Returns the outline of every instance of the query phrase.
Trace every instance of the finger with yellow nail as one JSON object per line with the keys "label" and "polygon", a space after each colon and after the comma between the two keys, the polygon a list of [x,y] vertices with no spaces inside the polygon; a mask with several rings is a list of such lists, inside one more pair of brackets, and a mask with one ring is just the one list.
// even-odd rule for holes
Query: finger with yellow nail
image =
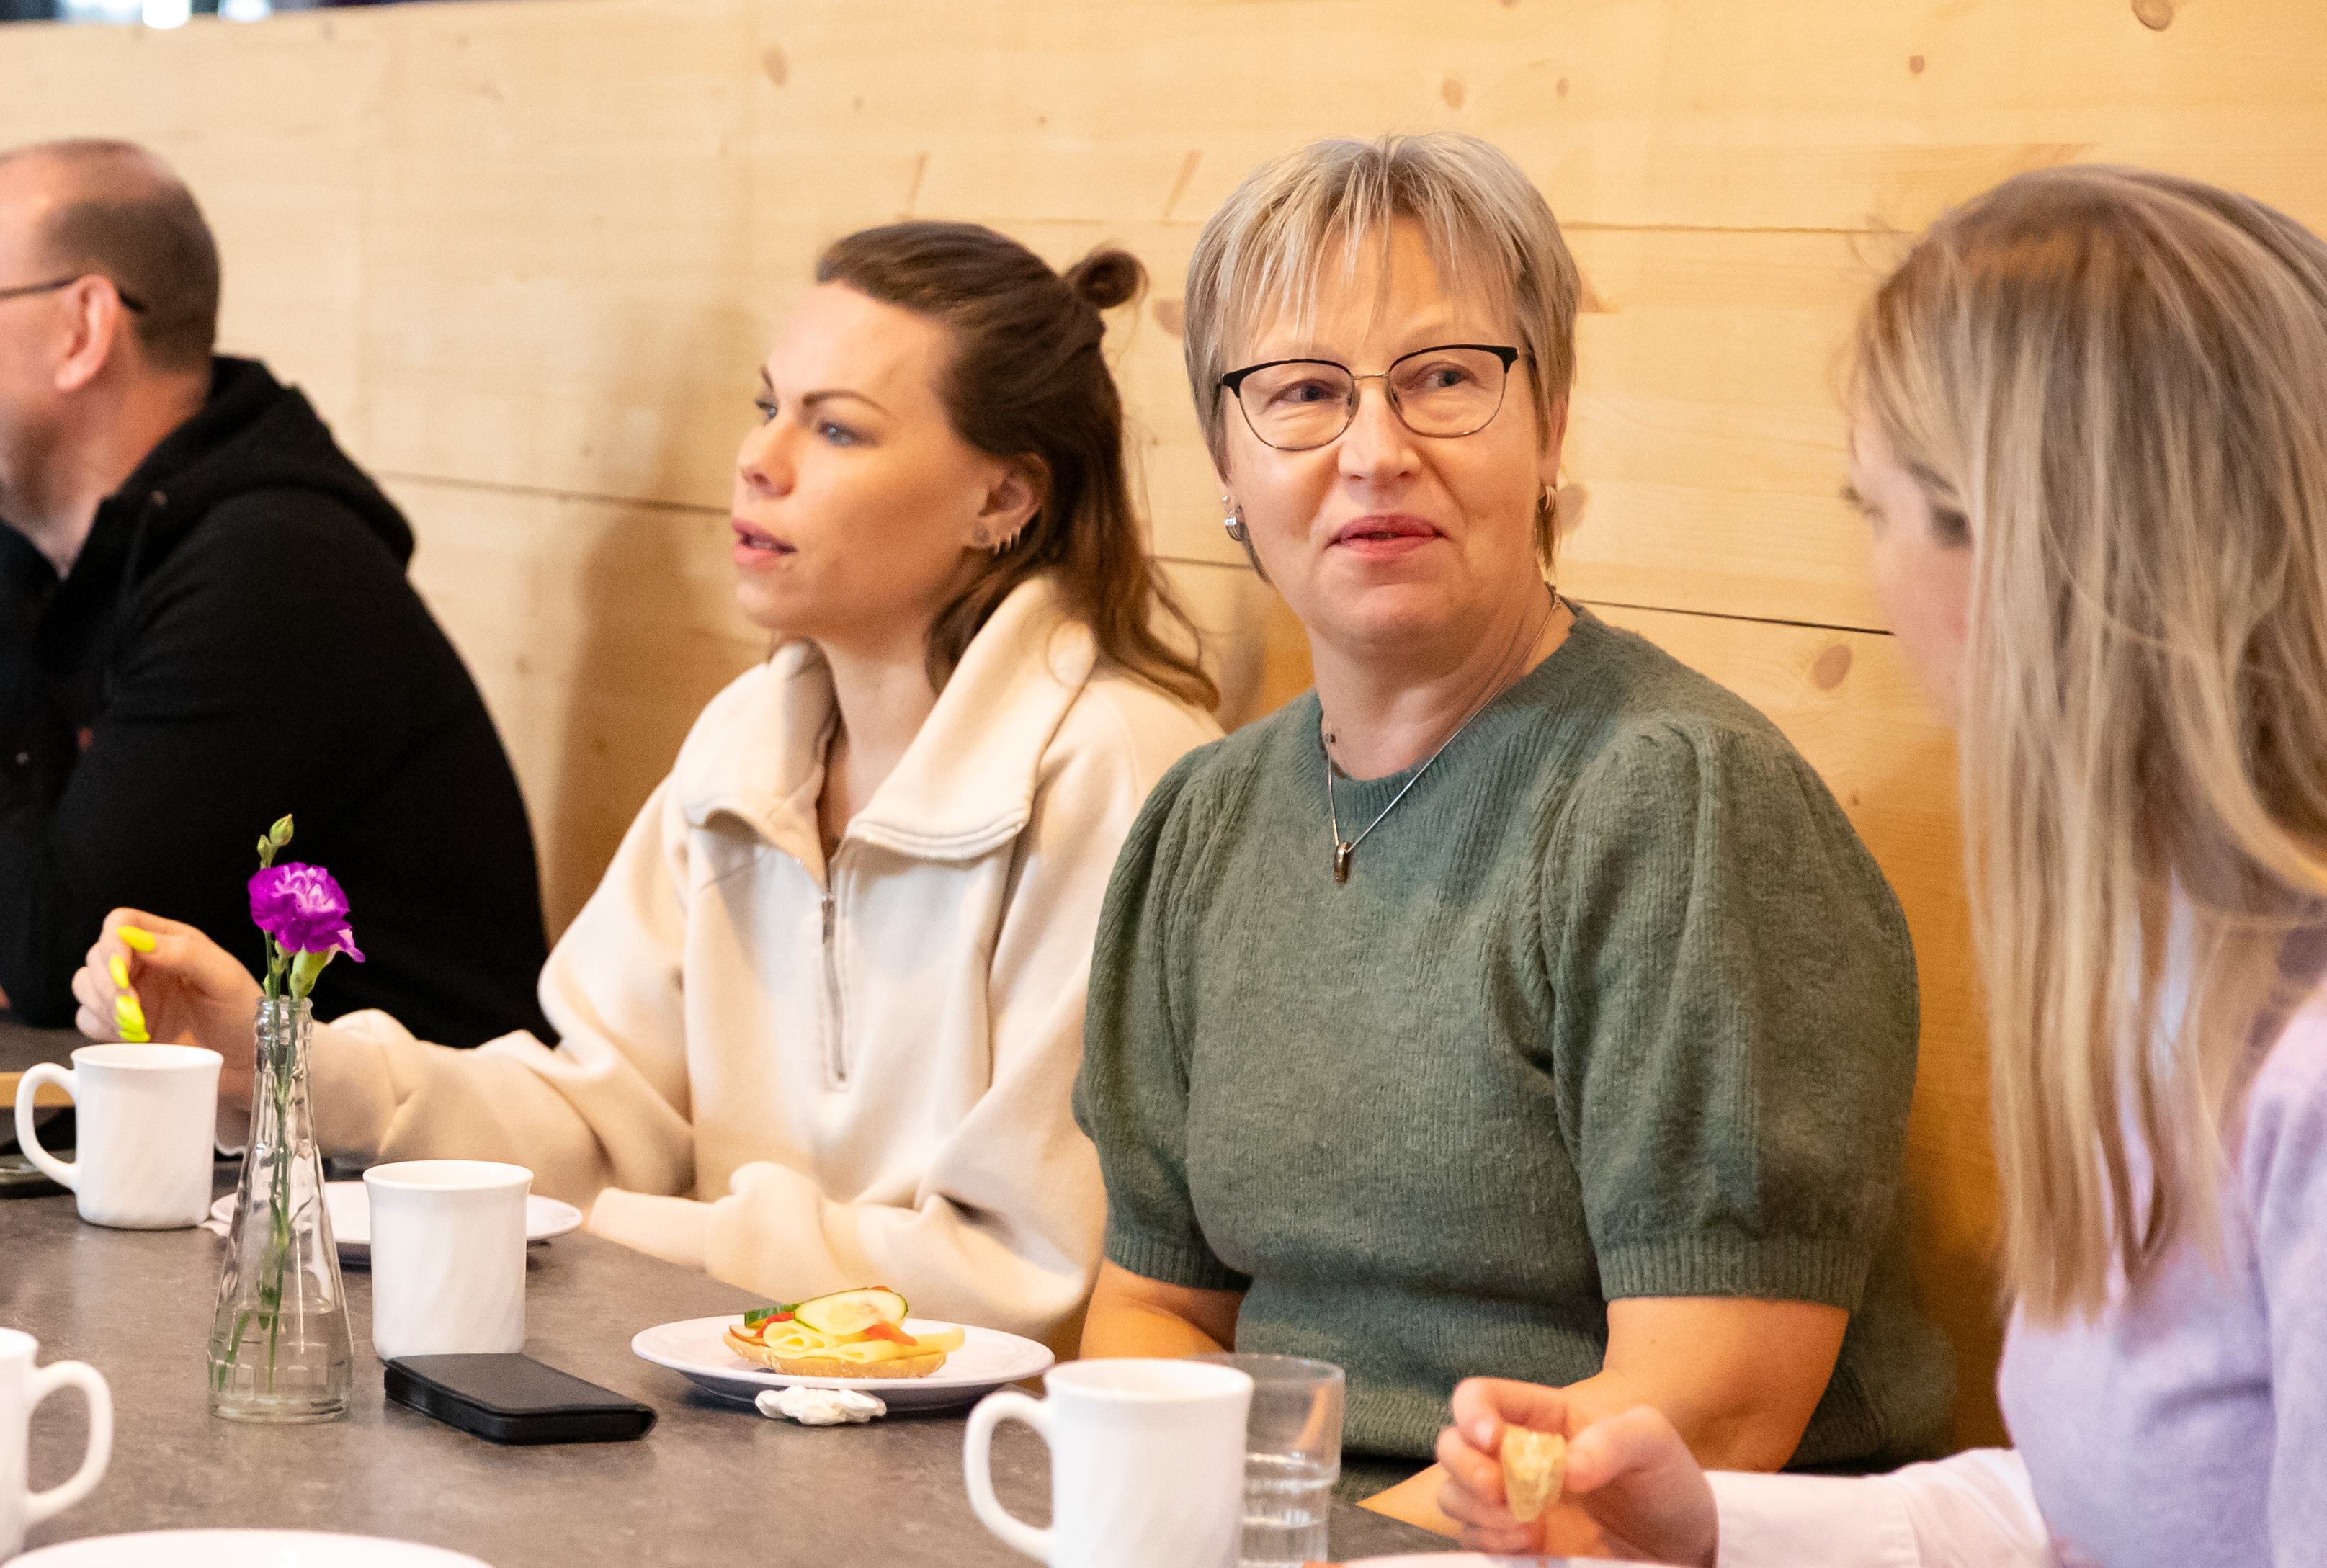
{"label": "finger with yellow nail", "polygon": [[141,1005],[134,995],[126,994],[117,999],[115,1009],[115,1022],[125,1041],[135,1043],[145,1043],[151,1040]]}
{"label": "finger with yellow nail", "polygon": [[150,953],[155,950],[158,942],[154,935],[137,927],[126,924],[116,928],[117,934],[125,944],[134,950],[142,953]]}
{"label": "finger with yellow nail", "polygon": [[126,960],[117,955],[108,959],[108,971],[117,987],[124,991],[130,990],[130,982]]}

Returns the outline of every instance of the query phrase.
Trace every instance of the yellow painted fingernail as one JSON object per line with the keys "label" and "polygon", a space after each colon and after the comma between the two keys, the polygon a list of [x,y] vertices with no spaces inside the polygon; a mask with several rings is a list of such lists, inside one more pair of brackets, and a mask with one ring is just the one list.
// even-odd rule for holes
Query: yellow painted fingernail
{"label": "yellow painted fingernail", "polygon": [[117,933],[126,946],[140,953],[149,953],[154,951],[157,945],[156,939],[152,934],[134,926],[126,925],[117,928]]}
{"label": "yellow painted fingernail", "polygon": [[147,1025],[141,1006],[134,996],[125,995],[117,999],[116,1022],[126,1029],[144,1030]]}
{"label": "yellow painted fingernail", "polygon": [[118,956],[113,956],[108,962],[109,972],[117,986],[124,990],[127,989],[130,984],[126,960]]}
{"label": "yellow painted fingernail", "polygon": [[151,1037],[143,1027],[124,1027],[120,1031],[124,1043],[151,1043]]}

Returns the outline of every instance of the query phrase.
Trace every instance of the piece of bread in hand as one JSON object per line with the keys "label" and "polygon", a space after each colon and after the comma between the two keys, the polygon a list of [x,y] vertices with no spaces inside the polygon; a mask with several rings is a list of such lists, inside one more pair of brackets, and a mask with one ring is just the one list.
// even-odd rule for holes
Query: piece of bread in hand
{"label": "piece of bread in hand", "polygon": [[740,1337],[733,1329],[723,1336],[729,1348],[745,1359],[780,1373],[795,1376],[837,1378],[911,1378],[930,1376],[942,1367],[949,1353],[944,1350],[869,1362],[819,1357],[783,1356],[763,1345]]}
{"label": "piece of bread in hand", "polygon": [[1524,1523],[1534,1520],[1561,1498],[1566,1461],[1566,1441],[1562,1434],[1508,1426],[1500,1451],[1509,1509],[1514,1518]]}

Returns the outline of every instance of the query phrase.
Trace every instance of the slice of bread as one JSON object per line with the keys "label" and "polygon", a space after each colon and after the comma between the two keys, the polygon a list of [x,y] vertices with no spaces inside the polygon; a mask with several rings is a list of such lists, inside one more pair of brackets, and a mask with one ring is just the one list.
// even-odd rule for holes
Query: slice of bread
{"label": "slice of bread", "polygon": [[930,1376],[942,1367],[949,1352],[939,1351],[874,1362],[849,1361],[820,1357],[808,1358],[782,1356],[756,1342],[741,1338],[732,1328],[724,1334],[725,1342],[738,1356],[775,1371],[795,1376],[837,1378],[911,1378]]}

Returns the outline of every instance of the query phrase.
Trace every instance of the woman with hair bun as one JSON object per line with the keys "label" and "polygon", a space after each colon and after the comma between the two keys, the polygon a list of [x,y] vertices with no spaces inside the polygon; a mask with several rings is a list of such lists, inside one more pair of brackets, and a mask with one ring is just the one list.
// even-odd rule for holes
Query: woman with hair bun
{"label": "woman with hair bun", "polygon": [[[1182,621],[1145,556],[1126,478],[1120,401],[1101,352],[1104,311],[1135,297],[1145,277],[1134,257],[1102,247],[1061,276],[1018,243],[972,224],[914,222],[866,230],[834,243],[767,359],[734,476],[733,525],[740,604],[779,646],[712,701],[541,975],[540,998],[562,1043],[515,1033],[468,1052],[417,1041],[384,1013],[365,1013],[315,1030],[311,1094],[326,1152],[361,1162],[453,1156],[510,1161],[533,1169],[536,1190],[589,1206],[593,1230],[785,1301],[881,1281],[930,1314],[1059,1341],[1077,1317],[1098,1263],[1105,1206],[1094,1152],[1070,1117],[1093,933],[1113,858],[1149,789],[1182,752],[1218,735],[1208,677],[1150,628],[1157,610]],[[221,1090],[236,1119],[248,1103],[252,980],[202,933],[141,911],[118,910],[76,981],[85,1032],[110,1038],[122,963],[155,1039],[206,1042],[243,1069]],[[123,945],[124,922],[157,936],[150,952]]]}

